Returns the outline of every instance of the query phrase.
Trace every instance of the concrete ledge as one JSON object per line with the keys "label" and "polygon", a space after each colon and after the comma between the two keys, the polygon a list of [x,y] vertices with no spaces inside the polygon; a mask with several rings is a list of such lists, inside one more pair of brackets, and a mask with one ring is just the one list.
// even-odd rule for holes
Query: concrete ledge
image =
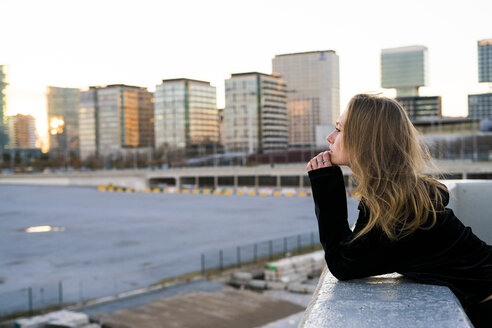
{"label": "concrete ledge", "polygon": [[310,302],[298,327],[308,328],[331,327],[355,327],[359,328],[372,327],[453,327],[457,328],[473,327],[456,297],[447,287],[421,284],[415,283],[398,274],[385,275],[348,281],[339,281],[325,268]]}

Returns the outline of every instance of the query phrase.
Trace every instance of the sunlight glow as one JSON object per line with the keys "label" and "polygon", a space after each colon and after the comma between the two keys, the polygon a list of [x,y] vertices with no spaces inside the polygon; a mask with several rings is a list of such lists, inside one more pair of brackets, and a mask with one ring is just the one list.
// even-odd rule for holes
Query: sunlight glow
{"label": "sunlight glow", "polygon": [[50,133],[53,135],[59,134],[63,133],[64,123],[63,119],[60,117],[53,117],[50,122]]}

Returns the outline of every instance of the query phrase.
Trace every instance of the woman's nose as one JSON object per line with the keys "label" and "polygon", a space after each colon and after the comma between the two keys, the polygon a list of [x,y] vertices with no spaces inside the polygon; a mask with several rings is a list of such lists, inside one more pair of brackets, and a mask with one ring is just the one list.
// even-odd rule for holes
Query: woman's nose
{"label": "woman's nose", "polygon": [[334,136],[335,131],[334,130],[331,134],[326,137],[326,140],[331,144],[333,144],[334,140],[333,136]]}

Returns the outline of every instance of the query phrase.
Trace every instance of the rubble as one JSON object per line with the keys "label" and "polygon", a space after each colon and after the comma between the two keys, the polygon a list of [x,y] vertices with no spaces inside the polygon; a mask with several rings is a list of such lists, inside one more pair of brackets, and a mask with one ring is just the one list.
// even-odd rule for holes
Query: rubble
{"label": "rubble", "polygon": [[100,328],[101,326],[94,323],[90,323],[90,319],[87,314],[65,310],[59,310],[61,311],[52,312],[47,314],[35,316],[30,318],[17,319],[14,323],[15,328]]}
{"label": "rubble", "polygon": [[262,276],[263,279],[259,279],[258,273],[239,271],[233,272],[230,277],[228,283],[233,286],[242,288],[247,287],[251,289],[260,290],[270,289],[271,290],[285,290],[297,293],[314,293],[315,285],[302,283],[312,276],[317,276],[325,266],[324,251],[317,251],[312,253],[291,257],[285,258],[275,261],[269,262],[265,265]]}

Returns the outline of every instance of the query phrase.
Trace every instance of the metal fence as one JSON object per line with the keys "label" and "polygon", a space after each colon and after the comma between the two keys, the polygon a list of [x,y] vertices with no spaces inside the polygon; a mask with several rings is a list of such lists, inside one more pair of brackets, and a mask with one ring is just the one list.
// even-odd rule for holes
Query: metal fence
{"label": "metal fence", "polygon": [[285,257],[289,253],[295,252],[305,248],[314,250],[319,241],[319,237],[317,233],[312,232],[310,233],[302,234],[270,240],[228,249],[221,249],[215,252],[202,253],[201,258],[201,271],[204,275],[208,270],[215,269],[224,270],[225,268],[236,267],[241,267],[241,265],[249,263],[256,263],[261,260],[271,260],[280,255]]}
{"label": "metal fence", "polygon": [[[149,277],[155,277],[150,279],[154,282],[158,281],[166,276],[166,266],[158,266],[150,268],[131,272],[124,272],[116,275],[98,276],[91,276],[81,279],[76,278],[59,281],[51,281],[48,276],[45,282],[35,283],[28,287],[12,291],[0,292],[0,322],[2,317],[17,313],[21,313],[32,314],[38,311],[44,311],[70,304],[85,302],[89,300],[112,296],[142,288],[148,287]],[[198,263],[196,267],[198,271]]]}
{"label": "metal fence", "polygon": [[83,279],[68,279],[61,281],[54,281],[36,284],[15,291],[0,292],[0,319],[15,314],[31,314],[46,311],[69,304],[82,303],[94,299],[113,296],[147,287],[151,284],[166,278],[170,278],[189,273],[198,272],[205,274],[210,270],[222,270],[233,267],[239,267],[247,263],[252,263],[272,259],[302,250],[308,250],[315,249],[319,241],[317,233],[313,232],[259,242],[252,244],[222,249],[203,253],[196,258],[196,263],[180,270],[174,269],[172,263],[162,264],[135,271],[119,273],[112,276],[94,276]]}

